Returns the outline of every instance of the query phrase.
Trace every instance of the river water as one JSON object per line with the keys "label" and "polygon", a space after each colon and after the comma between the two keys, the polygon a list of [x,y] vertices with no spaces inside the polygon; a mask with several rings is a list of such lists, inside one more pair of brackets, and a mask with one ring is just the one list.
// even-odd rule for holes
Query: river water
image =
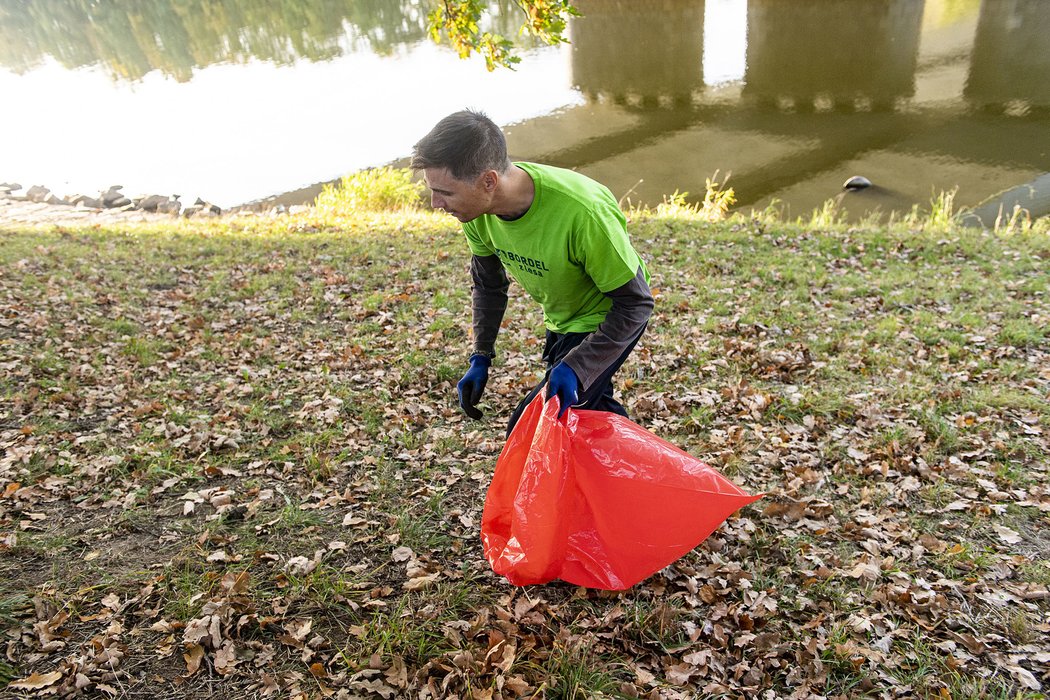
{"label": "river water", "polygon": [[[262,200],[287,204],[310,201],[324,183],[373,164],[403,163],[413,144],[441,117],[464,106],[483,110],[506,128],[512,156],[578,169],[605,183],[625,202],[654,204],[675,191],[702,196],[707,178],[728,176],[741,208],[776,206],[792,216],[805,215],[832,199],[855,216],[923,207],[939,192],[955,191],[955,206],[977,208],[986,218],[1019,204],[1039,216],[1050,212],[1050,1],[1023,0],[577,0],[582,17],[571,19],[567,45],[523,48],[518,69],[487,72],[480,58],[464,60],[426,38],[424,3],[404,0],[95,0],[36,0],[0,5],[0,181],[45,185],[60,194],[93,193],[119,183],[128,194],[180,194],[185,202],[199,196],[226,207]],[[510,1],[493,4],[493,28],[512,34],[518,18]],[[861,192],[844,192],[843,181],[858,174],[875,184]]]}

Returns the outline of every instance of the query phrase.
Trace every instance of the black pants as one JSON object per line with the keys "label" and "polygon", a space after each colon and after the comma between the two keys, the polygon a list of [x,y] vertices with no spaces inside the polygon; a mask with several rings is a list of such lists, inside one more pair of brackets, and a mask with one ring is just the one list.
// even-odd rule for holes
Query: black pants
{"label": "black pants", "polygon": [[[633,350],[644,331],[644,327],[625,350],[594,382],[586,391],[581,392],[574,407],[580,409],[605,411],[628,417],[626,410],[613,396],[612,377],[622,365]],[[516,407],[509,421],[507,432],[508,437],[525,409],[540,392],[547,383],[552,369],[574,348],[582,343],[591,333],[577,333],[559,334],[547,330],[545,347],[542,358],[548,366],[543,378]]]}

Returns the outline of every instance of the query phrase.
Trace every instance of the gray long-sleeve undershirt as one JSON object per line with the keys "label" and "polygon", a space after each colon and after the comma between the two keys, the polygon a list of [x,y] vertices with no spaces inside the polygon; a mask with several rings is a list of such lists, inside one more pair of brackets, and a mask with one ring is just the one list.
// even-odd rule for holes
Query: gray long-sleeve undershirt
{"label": "gray long-sleeve undershirt", "polygon": [[484,354],[492,357],[495,353],[495,342],[508,302],[509,278],[497,255],[485,256],[472,255],[470,268],[472,281],[472,323],[474,339],[474,353]]}
{"label": "gray long-sleeve undershirt", "polygon": [[[654,308],[654,301],[643,271],[640,267],[634,279],[618,288],[605,293],[612,301],[612,306],[599,327],[581,344],[572,350],[563,360],[576,373],[583,391],[587,389],[627,348],[642,332]],[[509,279],[498,256],[474,256],[471,261],[474,352],[494,356],[496,338],[507,306]]]}

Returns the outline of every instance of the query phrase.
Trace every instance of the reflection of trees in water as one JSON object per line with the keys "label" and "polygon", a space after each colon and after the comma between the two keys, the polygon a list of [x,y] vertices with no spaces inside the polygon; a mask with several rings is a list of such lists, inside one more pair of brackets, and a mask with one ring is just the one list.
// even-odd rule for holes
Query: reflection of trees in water
{"label": "reflection of trees in water", "polygon": [[[116,78],[136,80],[156,68],[183,81],[190,79],[193,69],[216,63],[257,59],[284,65],[303,58],[318,61],[340,56],[349,48],[360,48],[386,55],[398,47],[427,38],[426,12],[431,8],[427,0],[33,0],[29,2],[0,2],[0,65],[24,73],[50,56],[66,67],[73,68],[102,63]],[[511,0],[494,1],[489,19],[494,30],[514,37],[522,18]]]}

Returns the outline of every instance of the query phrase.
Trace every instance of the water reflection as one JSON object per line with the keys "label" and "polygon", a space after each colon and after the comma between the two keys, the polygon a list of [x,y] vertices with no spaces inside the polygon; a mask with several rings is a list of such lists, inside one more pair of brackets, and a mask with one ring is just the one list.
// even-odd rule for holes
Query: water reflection
{"label": "water reflection", "polygon": [[776,0],[751,0],[748,4],[748,44],[744,94],[771,102],[783,101],[801,111],[814,109],[819,99],[829,107],[851,111],[858,103],[884,109],[892,108],[896,100],[913,96],[921,24],[924,4],[921,0],[868,0],[859,3],[848,0],[812,0],[806,3],[787,3]]}
{"label": "water reflection", "polygon": [[[0,64],[20,73],[32,69],[50,57],[69,69],[103,64],[116,79],[138,80],[155,69],[181,80],[190,80],[193,70],[220,63],[260,60],[288,66],[300,60],[326,61],[360,49],[387,56],[396,49],[423,40],[427,35],[426,12],[431,8],[418,0],[70,0],[35,0],[0,4]],[[517,31],[513,0],[493,2],[489,19],[491,31],[512,35]]]}
{"label": "water reflection", "polygon": [[[1032,108],[1046,103],[1050,87],[1050,4],[1033,0],[987,0],[955,17],[954,22],[977,22],[970,45],[932,43],[922,52],[924,19],[949,13],[937,0],[815,0],[788,3],[777,0],[749,0],[746,15],[745,72],[739,91],[705,85],[702,64],[704,24],[723,20],[699,4],[660,0],[649,2],[594,2],[583,3],[584,17],[573,23],[573,81],[587,97],[591,128],[588,138],[543,151],[543,159],[590,173],[636,201],[651,202],[674,190],[701,193],[710,174],[730,171],[741,205],[763,207],[776,204],[794,214],[807,212],[833,198],[858,217],[872,211],[909,210],[913,204],[926,204],[937,192],[958,189],[956,204],[968,207],[1023,184],[1042,192],[1050,166],[1044,114]],[[968,72],[964,97],[986,109],[969,111],[959,92],[944,94],[947,78]],[[846,195],[840,185],[855,173],[868,176],[877,186],[866,192]],[[1038,213],[1048,213],[1042,196],[1028,201]],[[1001,113],[991,122],[987,105],[996,105]]]}
{"label": "water reflection", "polygon": [[[674,190],[702,193],[708,176],[729,171],[741,205],[763,207],[778,201],[800,215],[835,197],[853,213],[909,209],[938,191],[959,188],[957,203],[974,206],[1003,191],[1046,190],[1050,144],[1045,136],[1050,105],[1050,2],[1035,0],[576,0],[583,16],[570,21],[571,46],[533,51],[518,73],[487,77],[479,64],[438,72],[425,35],[425,5],[415,0],[213,0],[44,0],[0,5],[0,64],[24,73],[52,57],[69,67],[104,65],[112,77],[147,82],[152,70],[192,83],[217,63],[247,63],[257,75],[261,60],[297,72],[309,88],[299,129],[317,139],[316,113],[335,126],[321,135],[330,158],[312,179],[324,181],[377,160],[358,161],[366,153],[405,153],[445,106],[427,91],[453,98],[448,108],[481,107],[507,123],[512,155],[579,169],[607,183],[619,197],[650,205]],[[420,108],[368,92],[363,53],[389,56],[379,90],[411,94]],[[255,108],[249,118],[258,122],[245,148],[254,149],[262,134],[291,128],[287,108],[275,109],[283,119],[268,126],[266,108]],[[494,31],[514,35],[519,11],[511,0],[495,4]],[[533,90],[496,91],[480,78],[549,86],[556,99],[540,99]],[[841,182],[859,173],[878,185],[862,194],[842,194]],[[326,81],[307,82],[307,62],[327,62],[333,67]],[[362,114],[380,115],[386,127],[358,128]],[[296,190],[284,202],[308,200],[321,184]],[[343,88],[353,95],[337,105],[322,101]]]}
{"label": "water reflection", "polygon": [[607,96],[616,101],[635,100],[655,108],[659,99],[689,101],[694,91],[704,87],[703,56],[704,0],[662,0],[658,2],[638,2],[634,0],[579,0],[576,4],[585,19],[574,20],[572,30],[572,73],[574,85],[592,100]]}
{"label": "water reflection", "polygon": [[1012,101],[1020,101],[1030,107],[1050,108],[1050,3],[1040,0],[997,0],[982,4],[969,75],[964,95],[979,106],[1003,106]]}

